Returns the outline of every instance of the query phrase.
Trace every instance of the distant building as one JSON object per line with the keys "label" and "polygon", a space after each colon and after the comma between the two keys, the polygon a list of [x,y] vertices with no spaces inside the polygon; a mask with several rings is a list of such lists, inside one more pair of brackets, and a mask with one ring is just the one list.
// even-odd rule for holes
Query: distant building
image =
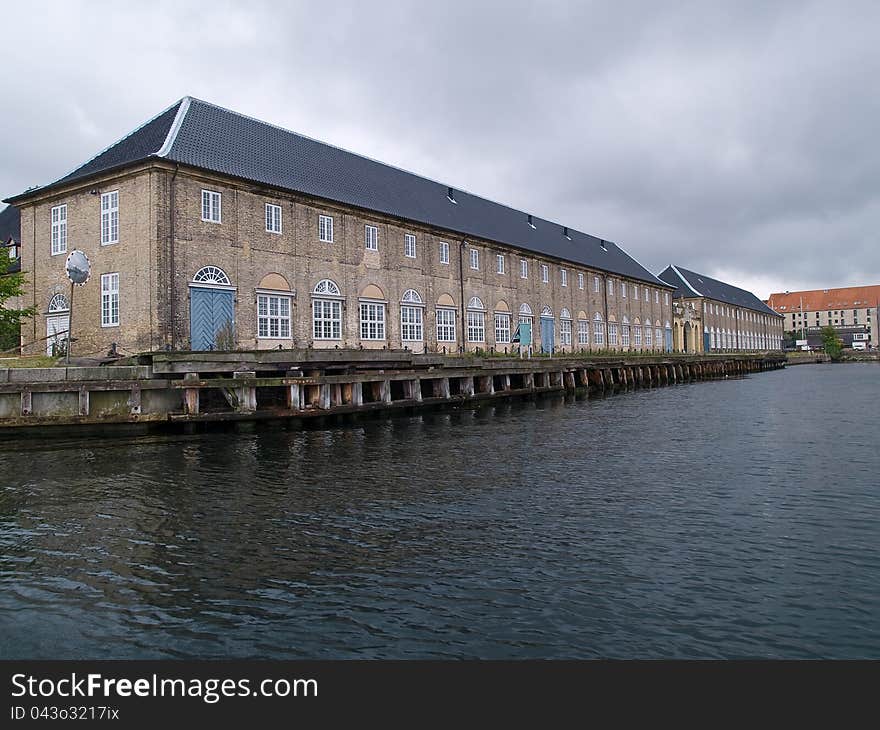
{"label": "distant building", "polygon": [[867,341],[871,347],[880,347],[880,334],[877,323],[880,318],[880,285],[796,291],[770,294],[767,305],[784,318],[785,330],[795,333],[795,339],[806,339],[812,344],[821,342],[820,330],[824,327],[833,326],[846,347],[850,347],[854,341]]}
{"label": "distant building", "polygon": [[673,328],[674,350],[687,352],[762,350],[781,349],[783,333],[783,319],[751,292],[704,275],[671,265],[658,275],[660,279],[674,287],[674,323]]}
{"label": "distant building", "polygon": [[[7,205],[0,213],[0,256],[4,256],[10,261],[5,274],[17,273],[21,271],[21,256],[20,213],[18,208],[12,205]],[[23,305],[21,297],[13,297],[5,301],[2,306],[9,309],[20,309]]]}
{"label": "distant building", "polygon": [[21,241],[20,228],[20,213],[18,208],[12,205],[7,205],[0,213],[0,243],[3,249],[3,254],[12,261],[8,271],[11,273],[20,270],[20,245]]}

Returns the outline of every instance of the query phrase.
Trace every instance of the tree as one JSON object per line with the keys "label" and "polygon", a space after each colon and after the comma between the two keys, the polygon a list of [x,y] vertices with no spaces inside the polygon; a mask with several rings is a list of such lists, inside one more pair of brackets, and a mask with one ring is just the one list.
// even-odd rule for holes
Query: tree
{"label": "tree", "polygon": [[6,351],[17,347],[20,343],[21,319],[33,316],[35,312],[34,308],[18,309],[7,307],[7,302],[11,299],[22,295],[25,282],[25,277],[21,272],[7,273],[11,262],[3,250],[0,254],[0,351]]}
{"label": "tree", "polygon": [[839,338],[835,330],[832,326],[829,325],[822,328],[821,333],[822,340],[825,352],[828,354],[832,361],[836,361],[840,359],[842,354],[843,343]]}

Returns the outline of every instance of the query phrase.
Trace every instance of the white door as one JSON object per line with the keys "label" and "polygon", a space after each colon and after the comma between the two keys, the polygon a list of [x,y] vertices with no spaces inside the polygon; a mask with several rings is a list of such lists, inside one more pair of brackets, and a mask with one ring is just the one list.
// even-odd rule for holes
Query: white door
{"label": "white door", "polygon": [[47,355],[53,355],[53,350],[62,344],[68,337],[69,323],[69,314],[47,316],[46,322],[46,341]]}

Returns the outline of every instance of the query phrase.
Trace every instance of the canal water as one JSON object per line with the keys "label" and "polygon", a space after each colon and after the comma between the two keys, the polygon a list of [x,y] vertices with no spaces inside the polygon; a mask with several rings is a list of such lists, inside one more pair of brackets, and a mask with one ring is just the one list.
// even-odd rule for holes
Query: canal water
{"label": "canal water", "polygon": [[880,366],[870,364],[804,366],[742,378],[646,390],[589,400],[558,396],[299,427],[276,425],[202,434],[9,437],[0,439],[0,658],[317,658],[880,657],[880,455],[878,449]]}

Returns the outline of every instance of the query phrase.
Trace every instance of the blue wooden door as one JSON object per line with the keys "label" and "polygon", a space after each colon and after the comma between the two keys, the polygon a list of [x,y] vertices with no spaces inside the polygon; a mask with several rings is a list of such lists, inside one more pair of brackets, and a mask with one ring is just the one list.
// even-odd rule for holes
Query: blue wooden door
{"label": "blue wooden door", "polygon": [[665,329],[665,335],[666,351],[671,352],[673,348],[673,334],[671,329]]}
{"label": "blue wooden door", "polygon": [[703,336],[704,352],[709,352],[710,348],[710,336],[708,332],[704,332]]}
{"label": "blue wooden door", "polygon": [[554,318],[541,317],[540,321],[541,325],[541,348],[543,352],[552,354],[554,347]]}
{"label": "blue wooden door", "polygon": [[190,291],[191,303],[191,316],[190,320],[191,334],[191,350],[212,350],[217,349],[217,333],[228,323],[230,327],[234,326],[234,294],[232,290],[192,287]]}

